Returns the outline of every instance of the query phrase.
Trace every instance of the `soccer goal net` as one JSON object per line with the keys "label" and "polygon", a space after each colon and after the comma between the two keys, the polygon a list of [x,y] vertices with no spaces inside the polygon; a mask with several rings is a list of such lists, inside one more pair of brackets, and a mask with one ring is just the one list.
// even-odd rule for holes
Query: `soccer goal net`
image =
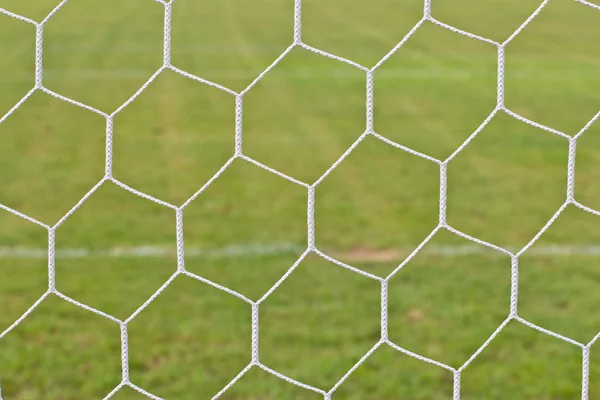
{"label": "soccer goal net", "polygon": [[[121,341],[122,381],[104,397],[108,400],[126,385],[149,398],[160,399],[157,395],[130,379],[128,325],[145,309],[179,276],[185,275],[244,301],[251,310],[251,361],[227,385],[214,395],[215,399],[222,396],[252,368],[259,368],[272,375],[328,399],[335,398],[337,389],[380,347],[388,346],[406,355],[449,371],[453,375],[452,387],[453,399],[461,399],[461,374],[511,321],[516,320],[530,328],[564,341],[580,349],[583,361],[581,368],[581,397],[588,398],[590,349],[599,336],[586,343],[582,343],[527,321],[519,315],[519,260],[554,222],[567,206],[572,205],[588,213],[600,216],[600,212],[575,200],[575,159],[578,140],[599,117],[600,112],[575,135],[570,135],[526,118],[506,108],[504,104],[505,60],[505,48],[544,8],[550,0],[546,0],[502,43],[457,28],[436,19],[431,13],[431,0],[424,0],[422,19],[394,47],[373,66],[366,66],[304,43],[302,32],[302,0],[294,0],[293,33],[289,47],[278,57],[243,90],[237,91],[178,68],[171,63],[171,48],[172,8],[177,6],[176,0],[155,0],[164,7],[164,42],[163,64],[133,95],[113,112],[108,113],[44,87],[44,27],[69,0],[63,0],[45,19],[36,21],[0,7],[0,13],[34,26],[36,31],[35,51],[35,77],[32,89],[5,114],[0,119],[2,124],[35,93],[39,91],[103,117],[106,125],[105,176],[54,225],[49,225],[19,211],[0,203],[0,208],[48,231],[48,289],[25,313],[0,334],[0,341],[26,319],[48,296],[55,296],[111,321],[120,327]],[[439,222],[430,234],[387,276],[379,276],[343,262],[315,245],[315,198],[318,194],[315,189],[333,171],[368,137],[375,138],[384,143],[434,164],[439,168]],[[302,249],[300,257],[260,299],[253,300],[238,292],[187,270],[185,264],[186,246],[183,239],[184,212],[190,203],[200,196],[236,159],[242,159],[296,185],[306,191],[308,201],[306,205],[307,247]],[[448,158],[439,159],[393,141],[375,131],[373,119],[374,99],[374,85],[379,67],[402,47],[425,23],[432,23],[442,28],[488,44],[497,48],[497,104],[493,111]],[[525,123],[560,137],[568,142],[568,178],[565,184],[566,197],[564,202],[554,215],[530,242],[522,248],[507,249],[469,235],[449,225],[446,219],[447,167],[458,154],[462,152],[498,113],[506,113]],[[467,240],[508,256],[511,260],[511,291],[507,295],[507,317],[472,356],[460,366],[451,366],[416,353],[393,342],[388,336],[388,283],[392,277],[402,273],[402,268],[414,258],[440,230],[446,230]],[[105,182],[111,182],[144,199],[172,210],[176,224],[177,270],[156,292],[126,319],[120,319],[76,300],[60,292],[55,285],[55,238],[57,230]],[[242,122],[245,95],[295,48],[301,48],[352,67],[364,74],[365,100],[366,104],[365,131],[321,177],[313,182],[304,182],[286,174],[244,153],[244,126]],[[115,117],[141,95],[158,76],[168,70],[223,91],[235,97],[234,154],[211,179],[182,204],[173,204],[140,191],[113,177],[113,132]],[[334,386],[325,388],[315,387],[292,378],[261,362],[259,341],[261,305],[290,275],[309,254],[315,254],[348,270],[377,282],[381,286],[380,338]],[[590,12],[600,12],[600,6],[583,0],[573,0],[589,7]]]}

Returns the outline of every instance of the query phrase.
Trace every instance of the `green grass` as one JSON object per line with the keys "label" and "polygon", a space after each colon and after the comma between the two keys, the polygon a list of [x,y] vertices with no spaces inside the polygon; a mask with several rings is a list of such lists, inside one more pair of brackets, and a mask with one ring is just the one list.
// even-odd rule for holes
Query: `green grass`
{"label": "green grass", "polygon": [[[368,136],[315,190],[315,245],[329,255],[377,276],[386,277],[438,225],[439,166]],[[374,130],[400,144],[439,159],[448,158],[497,107],[497,51],[494,46],[462,36],[427,21],[374,75]],[[302,182],[314,183],[366,129],[365,74],[356,68],[296,47],[243,98],[243,153]],[[521,247],[527,244],[565,201],[569,141],[500,112],[448,166],[447,223],[464,233],[500,246]],[[114,118],[113,177],[151,196],[181,206],[234,155],[235,98],[228,93],[165,70],[140,96]],[[311,253],[260,307],[260,361],[286,376],[327,391],[380,340],[381,284]],[[132,383],[164,399],[210,399],[251,362],[251,305],[188,276],[179,276],[129,324],[129,370]],[[442,229],[389,283],[389,339],[399,346],[458,369],[509,316],[512,260],[501,253],[487,252],[450,256],[427,252],[440,246],[478,245]],[[61,293],[124,321],[162,286],[177,269],[175,210],[147,201],[107,181],[56,230],[56,249],[83,248],[93,251],[148,245],[164,247],[172,256],[56,258],[56,287]],[[44,27],[44,86],[56,92],[110,114],[132,96],[163,63],[163,5],[151,0],[71,0]],[[37,91],[0,126],[0,203],[52,226],[102,178],[105,170],[105,120],[100,116]],[[553,0],[506,48],[505,106],[532,121],[575,135],[600,109],[599,48],[600,12],[570,0]],[[3,400],[56,399],[101,399],[121,382],[121,338],[118,324],[51,295],[0,341],[0,385]],[[240,92],[293,42],[293,2],[289,0],[178,0],[173,4],[172,65]],[[307,246],[307,190],[238,158],[184,212],[184,246],[211,251],[246,244]],[[535,324],[586,344],[600,329],[597,309],[600,256],[535,254],[539,245],[600,245],[599,218],[570,204],[537,243],[520,258],[519,315]],[[581,397],[581,349],[512,320],[462,374],[461,399],[563,400]],[[372,67],[422,18],[422,0],[303,0],[303,40],[309,45]],[[453,375],[382,344],[334,393],[333,399],[452,399]],[[230,257],[185,257],[186,270],[240,293],[254,301],[262,297],[300,257],[299,251]],[[539,0],[433,0],[432,13],[439,21],[503,42],[539,6]],[[34,86],[35,27],[0,13],[0,118]],[[47,259],[1,256],[0,261],[0,332],[4,331],[48,290]],[[600,125],[596,123],[577,141],[575,196],[582,204],[600,210]],[[253,367],[220,398],[227,399],[313,399],[324,398]],[[49,242],[47,230],[0,209],[0,247],[42,249]],[[40,22],[53,8],[56,0],[0,0],[1,7]],[[600,351],[591,347],[590,398],[600,398]],[[120,400],[146,398],[127,386],[112,397]]]}

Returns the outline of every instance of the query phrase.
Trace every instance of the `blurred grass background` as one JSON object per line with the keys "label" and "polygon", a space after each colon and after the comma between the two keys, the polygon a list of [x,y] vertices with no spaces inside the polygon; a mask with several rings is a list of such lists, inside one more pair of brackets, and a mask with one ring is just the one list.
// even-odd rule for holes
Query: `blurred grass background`
{"label": "blurred grass background", "polygon": [[[316,189],[316,246],[338,259],[376,275],[386,276],[431,232],[438,222],[439,166],[368,136]],[[449,156],[496,107],[497,48],[426,22],[374,75],[374,131],[392,140],[441,160]],[[359,69],[296,47],[244,97],[243,153],[301,181],[313,183],[365,131],[365,75]],[[448,167],[448,223],[456,229],[499,246],[524,247],[565,201],[568,141],[500,112]],[[114,120],[114,177],[136,189],[178,206],[200,188],[234,154],[235,100],[232,95],[166,70]],[[310,254],[260,308],[260,362],[300,382],[328,390],[380,339],[380,284]],[[283,246],[289,250],[266,254],[224,252],[220,257],[186,256],[186,269],[257,300],[294,264],[306,242],[306,190],[239,158],[183,212],[185,247],[219,252],[232,246]],[[442,230],[389,283],[389,336],[397,345],[455,367],[461,366],[508,316],[510,296],[510,259],[498,253],[439,254],[441,246],[473,246],[472,242]],[[191,278],[178,276],[129,326],[131,382],[164,399],[210,399],[250,362],[250,305]],[[113,184],[105,183],[56,231],[56,249],[101,250],[151,245],[165,249],[164,257],[56,257],[56,286],[66,296],[125,320],[176,271],[175,211],[138,197]],[[135,93],[162,64],[164,6],[152,0],[70,0],[44,27],[44,87],[110,114]],[[37,91],[0,126],[0,203],[48,224],[55,224],[104,174],[105,122],[102,117]],[[599,47],[600,12],[571,0],[550,0],[545,9],[506,48],[506,107],[524,117],[574,136],[600,109]],[[4,400],[104,398],[121,380],[119,325],[51,295],[0,341],[0,383]],[[236,91],[242,90],[293,42],[293,0],[178,0],[172,4],[172,65]],[[600,329],[598,310],[599,254],[548,255],[535,248],[600,245],[598,217],[570,205],[520,262],[519,315],[532,322],[586,344]],[[512,321],[462,374],[462,399],[572,399],[581,397],[581,350],[574,346]],[[371,68],[422,18],[423,1],[401,0],[303,0],[303,42]],[[452,399],[452,375],[447,371],[383,346],[336,390],[334,399]],[[46,230],[0,210],[0,332],[5,330],[47,290],[47,260],[43,257],[20,257],[10,249],[42,249],[48,244]],[[442,22],[496,41],[506,40],[540,4],[540,0],[433,0],[432,15]],[[0,13],[0,117],[34,86],[35,27]],[[600,128],[596,123],[578,140],[575,197],[580,203],[600,210]],[[309,399],[322,397],[253,368],[220,398],[229,399]],[[0,7],[40,22],[56,6],[58,0],[0,0]],[[597,350],[591,347],[590,398],[600,398]],[[126,387],[112,398],[145,398]]]}

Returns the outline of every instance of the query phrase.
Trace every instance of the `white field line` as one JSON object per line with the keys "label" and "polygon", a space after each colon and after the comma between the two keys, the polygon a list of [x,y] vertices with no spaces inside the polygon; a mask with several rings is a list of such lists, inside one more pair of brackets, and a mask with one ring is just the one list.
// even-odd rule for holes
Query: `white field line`
{"label": "white field line", "polygon": [[[50,43],[44,45],[44,53],[49,54],[71,54],[78,53],[113,55],[126,55],[155,54],[163,50],[161,42],[158,46],[155,42],[146,42],[136,41],[130,42],[114,43],[108,51],[93,44],[79,43],[66,44],[62,43]],[[236,56],[253,55],[278,56],[290,45],[286,40],[286,44],[276,45],[244,45],[222,44],[191,44],[179,43],[171,48],[172,54],[197,55],[205,56],[212,55],[232,55]],[[598,59],[592,55],[561,56],[553,54],[511,54],[511,60],[519,62],[547,62],[558,63],[599,65]],[[496,60],[496,54],[493,50],[482,52],[461,52],[447,53],[439,57],[450,60],[469,60],[475,62],[481,60]],[[410,50],[404,49],[411,59],[418,60],[434,60],[436,56],[431,56],[436,52],[419,50],[412,48]],[[382,57],[388,52],[375,54],[367,52],[367,56]],[[331,53],[336,51],[329,48],[319,48],[320,50]]]}
{"label": "white field line", "polygon": [[[276,243],[272,244],[248,244],[232,245],[220,248],[204,249],[197,247],[186,247],[185,256],[189,258],[223,259],[289,255],[300,255],[305,251],[306,247],[290,243]],[[175,247],[148,245],[147,246],[119,247],[103,249],[69,248],[57,248],[55,253],[57,258],[68,259],[117,258],[165,258],[177,256]],[[598,245],[553,245],[535,246],[527,251],[524,255],[545,257],[564,256],[600,256],[600,244]],[[344,259],[349,259],[359,262],[389,262],[404,259],[413,249],[411,248],[386,250],[373,250],[361,254],[322,250],[327,254]],[[443,257],[456,257],[472,255],[495,255],[503,255],[483,246],[471,245],[455,246],[451,245],[434,246],[430,245],[423,248],[419,254]],[[0,247],[0,259],[47,259],[47,249],[43,248],[17,247]],[[506,247],[510,252],[517,252],[518,248]]]}
{"label": "white field line", "polygon": [[[411,68],[384,68],[375,73],[375,80],[404,79],[436,79],[467,80],[479,77],[495,77],[497,73],[494,68],[458,68],[440,67],[432,68],[415,67]],[[55,77],[62,78],[67,74],[71,80],[89,80],[118,81],[138,79],[146,79],[151,76],[154,71],[138,69],[114,69],[77,68],[60,71],[44,69],[44,78],[52,81]],[[596,69],[591,68],[583,69],[564,69],[552,68],[546,69],[539,67],[535,68],[508,68],[505,73],[505,77],[517,79],[528,79],[533,77],[538,79],[563,80],[571,79],[583,76],[597,76]],[[276,68],[268,75],[272,77],[299,79],[314,79],[318,78],[351,79],[357,80],[365,78],[354,70],[346,68],[332,68],[322,69],[300,68],[292,70]],[[251,80],[257,75],[248,70],[222,68],[224,69],[201,71],[200,77],[205,76],[212,79],[238,79]],[[10,83],[31,81],[31,76],[27,74],[22,74],[10,77]],[[0,82],[6,82],[7,77],[0,77]]]}

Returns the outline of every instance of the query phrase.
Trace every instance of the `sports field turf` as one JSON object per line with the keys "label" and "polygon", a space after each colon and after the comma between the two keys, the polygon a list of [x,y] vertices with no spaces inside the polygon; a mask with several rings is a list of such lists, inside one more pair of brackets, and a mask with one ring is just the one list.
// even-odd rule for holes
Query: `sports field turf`
{"label": "sports field turf", "polygon": [[[365,138],[315,189],[315,245],[327,255],[378,277],[388,276],[439,224],[440,165],[393,147],[372,135]],[[239,157],[184,210],[185,268],[254,301],[261,298],[299,258],[307,246],[307,190]],[[374,74],[373,130],[391,141],[444,161],[490,116],[497,103],[497,48],[426,21]],[[498,111],[487,125],[447,166],[447,223],[457,231],[516,252],[528,243],[566,201],[569,140]],[[388,339],[399,347],[459,369],[509,316],[511,293],[511,257],[441,229],[389,282]],[[243,97],[243,154],[300,181],[313,184],[366,130],[366,73],[348,64],[296,47]],[[63,295],[125,321],[177,271],[176,212],[106,181],[56,231],[55,287]],[[236,125],[234,96],[166,69],[114,119],[113,176],[130,187],[179,207],[233,156]],[[259,355],[261,364],[302,383],[328,392],[380,339],[381,283],[310,253],[260,307]],[[130,382],[158,397],[168,399],[210,399],[251,362],[251,306],[240,299],[182,274],[128,324]],[[162,66],[164,5],[152,0],[70,0],[44,27],[43,84],[47,89],[110,114],[130,98]],[[53,226],[105,175],[105,118],[37,90],[0,127],[0,204]],[[506,48],[505,107],[524,117],[574,137],[600,109],[600,10],[569,0],[553,0]],[[120,325],[51,294],[0,341],[0,397],[4,400],[55,399],[104,399],[122,380]],[[240,93],[294,41],[293,0],[176,0],[173,5],[171,63],[176,67]],[[600,331],[600,240],[599,217],[571,204],[519,260],[519,317],[585,345]],[[461,374],[461,399],[561,400],[582,398],[582,349],[512,319]],[[402,39],[423,16],[422,0],[303,0],[302,42],[371,68]],[[0,209],[0,335],[48,290],[47,230]],[[383,344],[335,390],[332,399],[452,399],[454,374]],[[432,15],[439,21],[498,42],[506,40],[538,7],[542,0],[432,0]],[[0,118],[33,88],[35,73],[35,26],[0,13]],[[600,121],[577,140],[575,200],[600,211]],[[222,395],[221,399],[323,399],[323,395],[295,386],[255,366]],[[58,0],[0,0],[1,8],[41,22]],[[589,399],[600,399],[600,350],[590,350]],[[126,385],[113,399],[140,399],[145,397]]]}

